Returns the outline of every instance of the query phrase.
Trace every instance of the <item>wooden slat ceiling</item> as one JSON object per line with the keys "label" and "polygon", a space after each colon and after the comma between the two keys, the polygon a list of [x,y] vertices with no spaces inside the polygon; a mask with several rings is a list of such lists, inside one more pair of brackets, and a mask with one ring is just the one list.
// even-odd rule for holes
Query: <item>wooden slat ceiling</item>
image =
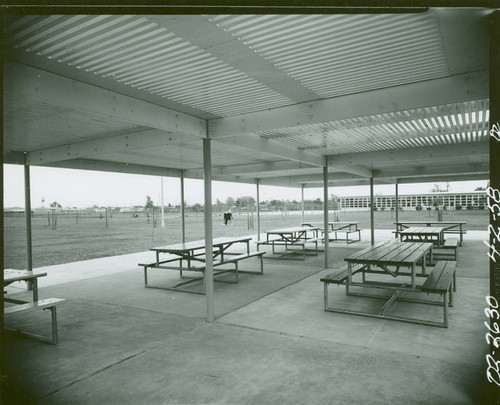
{"label": "wooden slat ceiling", "polygon": [[[487,71],[487,10],[431,10],[425,13],[410,14],[260,15],[18,15],[6,16],[4,41],[6,45],[4,62],[17,66],[26,66],[109,91],[113,99],[125,97],[205,120],[236,119],[241,122],[240,139],[257,139],[269,142],[246,150],[247,143],[213,142],[213,166],[220,171],[219,179],[255,182],[258,177],[269,184],[286,185],[315,184],[321,177],[321,167],[311,166],[311,158],[381,151],[400,151],[410,160],[414,148],[464,146],[456,151],[464,154],[468,146],[488,143],[489,99],[485,92],[444,103],[432,102],[431,95],[416,108],[399,108],[400,100],[393,99],[393,111],[380,112],[378,104],[364,106],[363,111],[373,111],[343,119],[325,119],[308,124],[300,123],[256,131],[246,130],[245,123],[254,113],[269,112],[270,119],[305,103],[328,101],[378,91],[391,95],[392,90],[419,83],[423,84]],[[30,95],[4,93],[4,146],[6,163],[21,163],[12,156],[114,137],[160,128],[153,123],[133,122],[89,107],[84,109],[43,99],[36,86]],[[91,169],[108,167],[104,163],[140,165],[146,173],[149,167],[182,170],[190,169],[193,177],[198,177],[202,163],[200,135],[190,134],[162,146],[146,144],[143,148],[109,151],[93,156],[78,156],[78,167],[84,167],[87,158]],[[474,157],[485,164],[473,170],[466,164],[462,171],[453,166],[460,155],[426,161],[428,167],[443,167],[442,176],[486,176],[487,153],[483,150]],[[333,168],[332,172],[345,174],[345,181],[368,172],[376,166],[368,160],[362,164]],[[402,162],[382,165],[389,181],[396,179]],[[62,158],[58,162],[52,159],[51,164],[60,167],[76,167]],[[288,160],[296,162],[298,166],[282,165]],[[249,171],[238,172],[242,165],[248,165]],[[301,154],[306,152],[309,159],[301,161]],[[280,144],[287,153],[277,153]]]}

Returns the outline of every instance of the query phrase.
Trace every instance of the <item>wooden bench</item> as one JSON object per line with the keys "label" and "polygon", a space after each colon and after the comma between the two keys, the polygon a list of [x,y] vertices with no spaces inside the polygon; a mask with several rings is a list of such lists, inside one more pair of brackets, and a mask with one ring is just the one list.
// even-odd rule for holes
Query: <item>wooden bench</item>
{"label": "wooden bench", "polygon": [[459,242],[458,238],[447,238],[444,244],[441,248],[433,250],[433,256],[437,259],[449,260],[458,261],[458,250]]}
{"label": "wooden bench", "polygon": [[50,309],[52,321],[52,335],[50,338],[36,334],[6,327],[4,328],[12,331],[16,331],[24,335],[32,337],[40,340],[49,342],[53,344],[58,344],[57,325],[57,321],[56,306],[66,300],[59,298],[48,298],[45,299],[7,307],[4,308],[4,315],[10,315],[20,313],[26,313],[41,310]]}
{"label": "wooden bench", "polygon": [[[328,284],[336,284],[338,285],[347,283],[348,277],[348,266],[346,265],[339,269],[338,269],[331,273],[321,278],[320,281],[324,283],[324,310],[327,311],[329,310],[328,299]],[[360,264],[352,266],[352,275],[365,270],[367,266]]]}
{"label": "wooden bench", "polygon": [[[345,266],[321,278],[320,281],[326,284],[331,284],[329,283],[338,284],[342,284],[346,282],[348,278],[348,267],[346,264]],[[352,275],[353,275],[365,269],[365,265],[357,264],[352,267]]]}
{"label": "wooden bench", "polygon": [[[200,280],[203,280],[204,276],[189,277],[183,276],[183,271],[192,272],[199,272],[204,273],[206,267],[205,263],[200,261],[192,262],[189,267],[182,267],[182,260],[183,259],[178,258],[174,259],[170,259],[157,263],[139,263],[138,265],[143,267],[144,271],[144,286],[150,288],[157,288],[176,291],[191,292],[201,294],[205,294],[205,291],[200,292],[195,290],[179,288],[184,285]],[[267,252],[260,251],[238,254],[225,253],[223,260],[217,260],[213,261],[214,277],[225,273],[232,272],[235,276],[235,281],[217,280],[214,281],[232,282],[238,283],[239,279],[238,273],[259,274],[264,274],[263,259],[263,255]],[[160,287],[148,284],[148,269],[164,269],[178,271],[180,272],[180,277],[188,280],[186,280],[177,284],[173,287]],[[243,271],[238,269],[238,264],[241,260],[256,257],[260,258],[260,271]],[[216,268],[228,264],[234,264],[235,268],[233,269],[224,269],[216,270]],[[165,266],[164,263],[170,263],[178,259],[181,263],[181,266]]]}
{"label": "wooden bench", "polygon": [[443,298],[444,318],[442,326],[448,327],[448,304],[451,308],[453,305],[453,291],[456,290],[456,281],[455,277],[456,269],[456,262],[452,261],[438,261],[422,286],[420,286],[420,290],[429,294],[440,294]]}

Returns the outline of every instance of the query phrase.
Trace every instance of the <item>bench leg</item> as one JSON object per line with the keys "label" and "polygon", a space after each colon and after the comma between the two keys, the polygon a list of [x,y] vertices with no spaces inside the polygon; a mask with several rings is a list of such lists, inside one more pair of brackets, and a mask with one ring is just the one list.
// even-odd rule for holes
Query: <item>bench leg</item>
{"label": "bench leg", "polygon": [[324,282],[324,310],[327,310],[328,306],[328,283]]}
{"label": "bench leg", "polygon": [[55,345],[58,343],[57,324],[57,319],[56,306],[54,305],[50,307],[43,308],[43,310],[49,309],[51,312],[52,334],[51,338],[34,333],[8,327],[4,326],[5,329],[8,330],[19,333],[19,334],[33,338],[42,341],[51,343]]}
{"label": "bench leg", "polygon": [[56,306],[55,306],[48,308],[51,310],[52,326],[52,342],[54,345],[58,343],[57,324],[57,319]]}
{"label": "bench leg", "polygon": [[449,306],[452,307],[453,307],[453,289],[452,284],[450,284],[449,291]]}
{"label": "bench leg", "polygon": [[444,324],[447,329],[448,327],[448,300],[447,293],[445,293],[444,295],[443,293],[443,298],[444,316]]}
{"label": "bench leg", "polygon": [[147,266],[144,266],[144,284],[146,287],[148,283],[147,276]]}
{"label": "bench leg", "polygon": [[263,255],[260,255],[260,260],[261,274],[264,274],[263,257]]}

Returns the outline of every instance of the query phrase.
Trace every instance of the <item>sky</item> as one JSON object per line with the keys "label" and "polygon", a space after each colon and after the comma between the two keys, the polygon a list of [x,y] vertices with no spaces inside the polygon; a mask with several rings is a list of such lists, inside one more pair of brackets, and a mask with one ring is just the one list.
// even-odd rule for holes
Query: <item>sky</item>
{"label": "sky", "polygon": [[[33,166],[30,170],[31,188],[31,204],[33,208],[47,206],[56,201],[64,207],[74,207],[111,206],[115,207],[144,206],[146,202],[146,196],[150,196],[156,206],[161,204],[161,177],[141,175],[66,169]],[[4,164],[4,207],[24,207],[24,168],[20,165],[10,165]],[[252,196],[256,199],[256,186],[237,183],[218,182],[214,181],[212,185],[212,194],[213,204],[219,199],[223,203],[229,197],[236,198],[244,196]],[[269,186],[261,185],[260,190],[260,201],[275,199],[280,200],[301,201],[301,189],[295,188]],[[176,178],[163,177],[163,205],[176,205],[180,203],[180,181]],[[197,203],[203,204],[203,180],[185,179],[185,201],[190,205]],[[344,196],[369,195],[369,186],[354,186],[350,187],[329,187],[329,194]],[[435,183],[422,183],[420,184],[400,184],[399,194],[429,193]],[[451,192],[469,192],[480,186],[486,186],[487,181],[449,182]],[[304,199],[323,198],[323,188],[311,189],[304,190]],[[395,191],[394,185],[375,185],[374,193],[392,195]],[[437,183],[444,187],[446,183]]]}

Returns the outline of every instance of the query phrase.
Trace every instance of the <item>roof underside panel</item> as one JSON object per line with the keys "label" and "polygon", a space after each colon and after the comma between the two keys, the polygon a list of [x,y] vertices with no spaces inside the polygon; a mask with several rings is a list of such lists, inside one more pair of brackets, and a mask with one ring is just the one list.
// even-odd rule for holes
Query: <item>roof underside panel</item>
{"label": "roof underside panel", "polygon": [[4,95],[4,148],[21,151],[31,151],[96,139],[142,131],[150,128],[143,126],[130,124],[116,119],[107,118],[68,108],[34,100],[28,100]]}
{"label": "roof underside panel", "polygon": [[[131,151],[125,151],[117,153],[109,153],[96,156],[96,159],[115,162],[131,164],[146,164],[150,166],[167,167],[173,167],[184,170],[189,169],[196,169],[200,168],[200,164],[203,160],[203,147],[201,141],[196,141],[183,145],[170,145],[161,147],[138,149]],[[275,160],[269,156],[249,156],[248,151],[244,149],[219,143],[212,145],[211,152],[212,166],[237,165],[242,162],[251,163],[261,163]]]}

